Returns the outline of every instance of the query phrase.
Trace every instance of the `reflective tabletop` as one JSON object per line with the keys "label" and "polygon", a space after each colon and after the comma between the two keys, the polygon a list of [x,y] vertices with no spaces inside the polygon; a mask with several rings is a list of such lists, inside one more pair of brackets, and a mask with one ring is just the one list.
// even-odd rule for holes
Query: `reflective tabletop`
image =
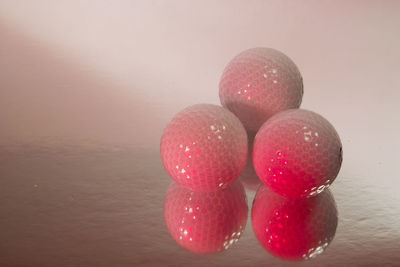
{"label": "reflective tabletop", "polygon": [[[259,185],[251,170],[246,170],[234,185],[238,188],[224,195],[212,196],[229,202],[233,198],[244,198],[245,206],[241,209],[235,201],[227,222],[242,220],[237,226],[223,226],[224,221],[213,221],[213,208],[220,209],[222,205],[208,199],[210,205],[201,206],[203,196],[194,194],[192,205],[186,206],[186,215],[196,215],[195,204],[199,202],[201,211],[206,210],[207,214],[198,212],[198,216],[208,216],[209,222],[204,233],[215,227],[220,227],[216,234],[229,235],[228,243],[211,234],[208,241],[209,251],[218,253],[203,255],[198,241],[193,245],[180,243],[176,232],[168,232],[167,224],[175,219],[174,213],[184,212],[185,196],[191,190],[179,189],[172,192],[167,188],[176,186],[168,176],[161,163],[158,150],[126,149],[119,147],[95,147],[52,143],[3,146],[1,150],[1,199],[0,210],[2,215],[0,221],[2,236],[0,260],[6,266],[97,266],[158,265],[181,266],[188,264],[198,266],[210,265],[215,266],[306,265],[314,266],[355,265],[359,266],[396,265],[400,259],[398,254],[400,235],[398,222],[399,210],[397,196],[386,194],[385,190],[363,184],[349,176],[340,175],[331,188],[330,204],[321,204],[316,219],[297,217],[298,225],[284,227],[294,227],[295,235],[287,235],[288,241],[296,244],[296,240],[306,239],[300,230],[304,230],[310,235],[331,223],[334,228],[328,235],[329,243],[318,251],[310,251],[311,259],[293,262],[288,258],[265,249],[255,236],[256,230],[251,218],[251,210],[254,205],[283,207],[279,201],[268,200],[272,194],[267,192],[267,200],[254,201],[256,189]],[[295,213],[305,205],[300,202],[285,210],[290,214]],[[175,211],[165,206],[168,198],[173,198]],[[324,219],[336,206],[337,210],[328,221]],[[186,227],[180,234],[185,238],[187,234]],[[318,209],[315,204],[306,204],[313,209]],[[233,232],[241,234],[232,239]],[[236,217],[245,212],[243,219]],[[172,214],[166,222],[168,212]],[[261,210],[261,216],[267,216]]]}

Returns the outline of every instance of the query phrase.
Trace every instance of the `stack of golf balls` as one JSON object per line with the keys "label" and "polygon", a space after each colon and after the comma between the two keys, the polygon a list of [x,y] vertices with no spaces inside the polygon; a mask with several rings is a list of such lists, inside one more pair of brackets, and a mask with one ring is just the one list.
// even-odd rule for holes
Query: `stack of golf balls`
{"label": "stack of golf balls", "polygon": [[245,51],[234,57],[224,70],[219,86],[219,95],[222,107],[208,104],[201,104],[188,107],[177,114],[166,127],[161,139],[161,155],[164,166],[169,174],[177,183],[194,191],[211,192],[226,188],[240,175],[248,159],[248,136],[255,136],[251,153],[255,171],[260,180],[272,190],[284,197],[294,199],[312,197],[324,191],[336,178],[342,162],[342,145],[339,137],[333,126],[322,116],[314,112],[299,108],[303,98],[303,84],[302,77],[297,67],[291,59],[281,52],[268,48],[254,48]]}

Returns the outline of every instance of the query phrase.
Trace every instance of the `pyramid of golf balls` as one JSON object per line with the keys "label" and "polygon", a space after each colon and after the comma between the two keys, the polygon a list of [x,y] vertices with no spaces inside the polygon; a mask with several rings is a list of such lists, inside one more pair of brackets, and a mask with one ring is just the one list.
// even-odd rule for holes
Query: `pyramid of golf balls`
{"label": "pyramid of golf balls", "polygon": [[253,166],[260,180],[273,191],[286,198],[295,199],[312,197],[324,191],[335,179],[340,169],[342,161],[342,144],[334,127],[324,118],[315,112],[299,108],[303,98],[303,84],[302,77],[297,67],[291,59],[281,52],[270,48],[252,48],[241,53],[232,59],[223,72],[219,86],[219,95],[222,106],[207,104],[198,104],[187,108],[178,113],[167,125],[162,135],[160,149],[163,164],[170,176],[179,184],[194,191],[209,192],[224,189],[238,178],[246,165],[248,158],[248,136],[255,135],[252,151]]}

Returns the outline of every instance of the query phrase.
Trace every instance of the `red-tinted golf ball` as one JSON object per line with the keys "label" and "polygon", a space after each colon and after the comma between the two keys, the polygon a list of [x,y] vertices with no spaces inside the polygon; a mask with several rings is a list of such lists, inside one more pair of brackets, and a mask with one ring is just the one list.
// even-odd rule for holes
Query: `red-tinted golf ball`
{"label": "red-tinted golf ball", "polygon": [[302,101],[303,91],[303,84],[301,75],[297,67],[291,59],[281,52],[270,48],[252,48],[241,53],[234,58],[226,67],[222,75],[219,86],[219,93],[221,104],[233,112],[242,122],[246,129],[250,132],[256,132],[267,119],[276,113],[283,110],[299,107]]}
{"label": "red-tinted golf ball", "polygon": [[223,188],[232,183],[240,174],[246,164],[248,153],[247,135],[245,130],[238,118],[228,110],[219,106],[208,104],[199,104],[187,108],[177,114],[166,127],[162,136],[161,143],[161,156],[165,168],[173,179],[178,183],[195,191],[215,191]]}
{"label": "red-tinted golf ball", "polygon": [[257,238],[266,250],[275,256],[285,260],[302,260],[312,258],[322,253],[334,237],[336,230],[338,221],[336,205],[333,197],[329,189],[325,191],[313,198],[299,199],[287,199],[277,194],[265,186],[261,186],[257,192],[253,204],[251,217],[253,230]]}
{"label": "red-tinted golf ball", "polygon": [[255,138],[253,150],[253,161],[256,172],[259,178],[274,191],[286,197],[293,198],[301,198],[313,196],[321,192],[332,183],[338,174],[342,161],[342,145],[339,137],[333,126],[324,118],[320,115],[311,111],[299,109],[294,109],[279,113],[269,119],[260,129]]}
{"label": "red-tinted golf ball", "polygon": [[245,191],[241,183],[236,182],[226,188],[215,192],[198,192],[192,191],[175,183],[171,184],[169,188],[165,199],[164,212],[167,227],[171,235],[179,245],[197,254],[213,253],[228,249],[231,245],[237,242],[245,228],[248,210]]}

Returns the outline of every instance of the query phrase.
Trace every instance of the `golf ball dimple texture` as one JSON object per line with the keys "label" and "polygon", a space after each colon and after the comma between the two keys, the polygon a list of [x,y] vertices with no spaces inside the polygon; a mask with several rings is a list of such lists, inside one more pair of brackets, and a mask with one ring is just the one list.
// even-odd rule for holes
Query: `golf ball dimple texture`
{"label": "golf ball dimple texture", "polygon": [[303,91],[303,84],[302,77],[297,67],[291,59],[281,52],[270,48],[254,48],[245,51],[236,56],[226,67],[222,75],[219,86],[219,93],[221,104],[230,110],[238,117],[249,132],[256,132],[267,119],[276,113],[283,110],[299,107],[302,101]]}
{"label": "golf ball dimple texture", "polygon": [[251,216],[253,229],[256,237],[265,249],[275,256],[285,260],[303,260],[312,258],[322,253],[333,239],[336,231],[338,221],[336,205],[333,197],[329,189],[325,191],[313,198],[299,199],[289,199],[282,197],[263,185],[257,192],[253,203]]}
{"label": "golf ball dimple texture", "polygon": [[164,214],[167,227],[174,240],[181,246],[195,253],[202,254],[219,252],[227,249],[237,242],[244,230],[246,223],[248,210],[246,196],[243,186],[239,182],[235,182],[226,188],[215,192],[196,192],[175,183],[171,184],[166,195],[164,207]]}
{"label": "golf ball dimple texture", "polygon": [[163,163],[170,176],[178,183],[195,191],[215,191],[224,188],[235,180],[240,174],[246,164],[248,155],[247,134],[243,126],[237,117],[228,110],[219,106],[208,104],[198,104],[187,108],[177,114],[166,127],[162,136],[160,149]]}
{"label": "golf ball dimple texture", "polygon": [[256,172],[259,178],[274,191],[288,198],[301,198],[313,196],[321,192],[333,182],[337,175],[340,169],[342,161],[342,145],[339,137],[333,126],[323,117],[311,111],[299,109],[294,109],[282,112],[269,119],[260,129],[255,138],[253,150],[253,161]]}

